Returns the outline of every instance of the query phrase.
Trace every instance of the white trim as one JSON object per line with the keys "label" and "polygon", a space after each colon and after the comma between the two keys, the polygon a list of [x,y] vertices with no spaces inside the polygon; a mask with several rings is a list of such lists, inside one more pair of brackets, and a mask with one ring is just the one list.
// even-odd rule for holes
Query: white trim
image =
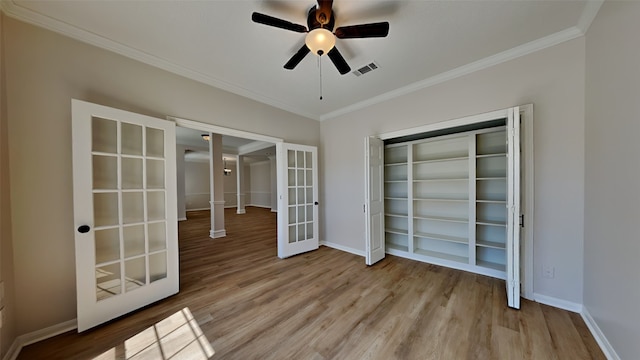
{"label": "white trim", "polygon": [[335,249],[353,254],[358,256],[365,257],[365,251],[360,250],[334,243],[321,240],[318,245],[329,247]]}
{"label": "white trim", "polygon": [[572,27],[567,29],[496,54],[477,61],[473,62],[414,83],[351,105],[320,116],[320,121],[327,120],[386,101],[395,98],[442,83],[512,60],[555,45],[583,36],[583,32],[577,27]]}
{"label": "white trim", "polygon": [[255,166],[260,165],[270,164],[270,160],[265,160],[263,161],[258,161],[249,163],[248,165],[251,167]]}
{"label": "white trim", "polygon": [[284,142],[284,140],[282,139],[260,134],[224,127],[187,119],[170,116],[166,116],[167,120],[172,121],[178,126],[189,128],[201,131],[243,138],[251,140],[267,142],[274,144]]}
{"label": "white trim", "polygon": [[[256,207],[260,208],[271,209],[271,206],[270,205],[266,205],[250,204],[245,205],[248,207]],[[274,211],[272,212],[276,212],[278,211]]]}
{"label": "white trim", "polygon": [[244,209],[237,209],[236,214],[246,214],[246,210]]}
{"label": "white trim", "polygon": [[271,142],[267,142],[263,141],[260,142],[257,141],[238,147],[238,155],[249,154],[253,152],[269,148],[274,146],[275,145]]}
{"label": "white trim", "polygon": [[411,135],[419,133],[427,132],[462,126],[505,118],[507,117],[507,109],[503,109],[485,113],[453,119],[446,120],[411,128],[389,132],[377,135],[380,139],[384,140]]}
{"label": "white trim", "polygon": [[2,0],[2,8],[7,15],[30,24],[34,25],[118,54],[175,74],[254,100],[310,119],[317,119],[316,115],[301,110],[301,109],[261,94],[256,93],[248,89],[226,82],[203,73],[160,58],[107,38],[38,13],[18,5],[12,0]]}
{"label": "white trim", "polygon": [[580,313],[584,310],[582,304],[565,300],[537,293],[533,293],[533,300],[540,303],[554,307],[573,312]]}
{"label": "white trim", "polygon": [[223,200],[217,200],[215,201],[210,201],[210,204],[213,205],[224,205],[226,202]]}
{"label": "white trim", "polygon": [[607,359],[612,360],[620,360],[620,358],[615,351],[613,347],[610,343],[593,318],[588,311],[584,305],[581,314],[582,318],[589,329],[591,333],[600,347]]}
{"label": "white trim", "polygon": [[67,321],[25,334],[18,336],[14,341],[3,358],[3,360],[15,360],[19,355],[23,347],[27,346],[34,343],[45,340],[69,331],[77,329],[77,319],[73,319]]}
{"label": "white trim", "polygon": [[215,239],[216,238],[226,237],[226,230],[210,230],[210,237]]}
{"label": "white trim", "polygon": [[185,221],[188,219],[185,217],[182,217],[178,218],[178,221]]}
{"label": "white trim", "polygon": [[586,2],[583,12],[580,17],[577,26],[582,32],[584,36],[586,33],[592,22],[595,18],[605,0],[591,0]]}
{"label": "white trim", "polygon": [[21,351],[23,346],[19,344],[19,338],[16,338],[11,345],[5,355],[2,359],[3,360],[16,360],[19,355]]}
{"label": "white trim", "polygon": [[[210,207],[205,207],[207,208],[189,208],[185,209],[186,212],[195,211],[211,210],[210,209]],[[177,221],[186,220],[186,216],[185,218],[179,219]]]}

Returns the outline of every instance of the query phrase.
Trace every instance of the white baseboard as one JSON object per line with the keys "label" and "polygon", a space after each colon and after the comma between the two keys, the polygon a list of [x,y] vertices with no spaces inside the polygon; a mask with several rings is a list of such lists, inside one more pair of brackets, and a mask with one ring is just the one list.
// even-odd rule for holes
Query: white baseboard
{"label": "white baseboard", "polygon": [[533,296],[533,300],[540,303],[558,308],[577,313],[581,313],[583,309],[582,304],[577,303],[545,295],[534,293]]}
{"label": "white baseboard", "polygon": [[16,360],[19,355],[20,351],[21,351],[23,346],[19,344],[19,340],[17,337],[13,342],[5,355],[2,359],[5,360]]}
{"label": "white baseboard", "polygon": [[245,214],[246,212],[246,210],[244,209],[238,209],[236,212],[236,214]]}
{"label": "white baseboard", "polygon": [[248,206],[262,208],[266,208],[271,209],[271,207],[269,204],[268,206],[266,205],[250,204],[247,204],[249,205],[245,205]]}
{"label": "white baseboard", "polygon": [[276,213],[277,213],[277,209],[275,209],[271,208],[271,212]]}
{"label": "white baseboard", "polygon": [[210,230],[210,237],[216,239],[214,238],[219,238],[227,236],[226,235],[226,230]]}
{"label": "white baseboard", "polygon": [[186,212],[197,211],[211,210],[210,209],[210,207],[206,207],[202,208],[194,208],[186,209]]}
{"label": "white baseboard", "polygon": [[178,221],[185,221],[188,219],[185,217],[180,217],[182,218],[178,218]]}
{"label": "white baseboard", "polygon": [[55,336],[72,330],[77,329],[77,319],[73,319],[68,321],[29,333],[18,336],[12,344],[8,351],[3,358],[3,360],[15,360],[18,356],[23,347],[24,347],[37,342],[48,339]]}
{"label": "white baseboard", "polygon": [[363,251],[352,248],[338,244],[325,241],[319,241],[319,244],[325,246],[339,250],[360,256],[365,257],[365,252]]}
{"label": "white baseboard", "polygon": [[620,358],[615,351],[597,324],[588,311],[586,307],[583,306],[582,312],[580,313],[584,321],[608,360],[620,360]]}

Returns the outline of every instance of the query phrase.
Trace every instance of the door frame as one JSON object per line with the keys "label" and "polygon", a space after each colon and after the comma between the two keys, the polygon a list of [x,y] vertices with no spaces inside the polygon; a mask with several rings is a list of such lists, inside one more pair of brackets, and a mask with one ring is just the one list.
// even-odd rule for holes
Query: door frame
{"label": "door frame", "polygon": [[[283,139],[260,134],[241,130],[234,129],[182,118],[171,116],[166,116],[167,121],[175,122],[176,126],[183,127],[200,131],[207,133],[211,133],[248,139],[251,140],[271,143],[274,145],[281,143],[285,143]],[[215,224],[215,218],[212,213],[211,220],[211,237],[215,238],[214,234]],[[213,202],[213,184],[214,180],[212,177],[211,182],[212,192],[211,190],[212,201],[211,208],[213,209],[215,205]],[[276,181],[280,182],[280,173],[277,172]],[[281,206],[280,201],[278,201],[278,209]],[[212,145],[210,141],[210,153]],[[213,166],[210,158],[210,166]],[[276,167],[278,160],[276,156]]]}
{"label": "door frame", "polygon": [[[521,296],[532,301],[534,297],[534,273],[533,258],[534,230],[532,225],[534,221],[534,165],[533,132],[534,121],[533,112],[533,104],[519,105],[521,116],[521,166],[522,170],[521,179],[521,207],[524,214],[524,226],[521,230],[523,237],[521,244]],[[384,140],[432,131],[471,125],[507,117],[509,108],[465,117],[438,122],[415,127],[373,135],[379,139]]]}

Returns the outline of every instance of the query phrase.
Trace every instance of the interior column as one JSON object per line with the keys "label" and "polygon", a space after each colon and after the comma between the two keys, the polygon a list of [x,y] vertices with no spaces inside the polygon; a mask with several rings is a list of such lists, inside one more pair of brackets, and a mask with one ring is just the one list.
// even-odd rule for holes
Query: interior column
{"label": "interior column", "polygon": [[237,214],[246,214],[245,205],[245,198],[246,198],[244,190],[244,163],[243,165],[244,156],[240,155],[237,155],[236,160],[236,165],[237,195]]}
{"label": "interior column", "polygon": [[209,143],[210,155],[211,187],[211,223],[210,238],[217,238],[226,236],[224,217],[224,190],[223,179],[224,173],[223,156],[222,135],[211,133]]}

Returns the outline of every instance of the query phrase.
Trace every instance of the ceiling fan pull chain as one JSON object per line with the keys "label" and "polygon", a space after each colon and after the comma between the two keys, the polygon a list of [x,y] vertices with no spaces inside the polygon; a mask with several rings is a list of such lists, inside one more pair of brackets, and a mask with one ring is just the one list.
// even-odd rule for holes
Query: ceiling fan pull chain
{"label": "ceiling fan pull chain", "polygon": [[320,100],[323,100],[323,96],[322,79],[322,71],[321,60],[321,56],[318,56],[319,75],[320,79],[319,77],[320,96]]}

